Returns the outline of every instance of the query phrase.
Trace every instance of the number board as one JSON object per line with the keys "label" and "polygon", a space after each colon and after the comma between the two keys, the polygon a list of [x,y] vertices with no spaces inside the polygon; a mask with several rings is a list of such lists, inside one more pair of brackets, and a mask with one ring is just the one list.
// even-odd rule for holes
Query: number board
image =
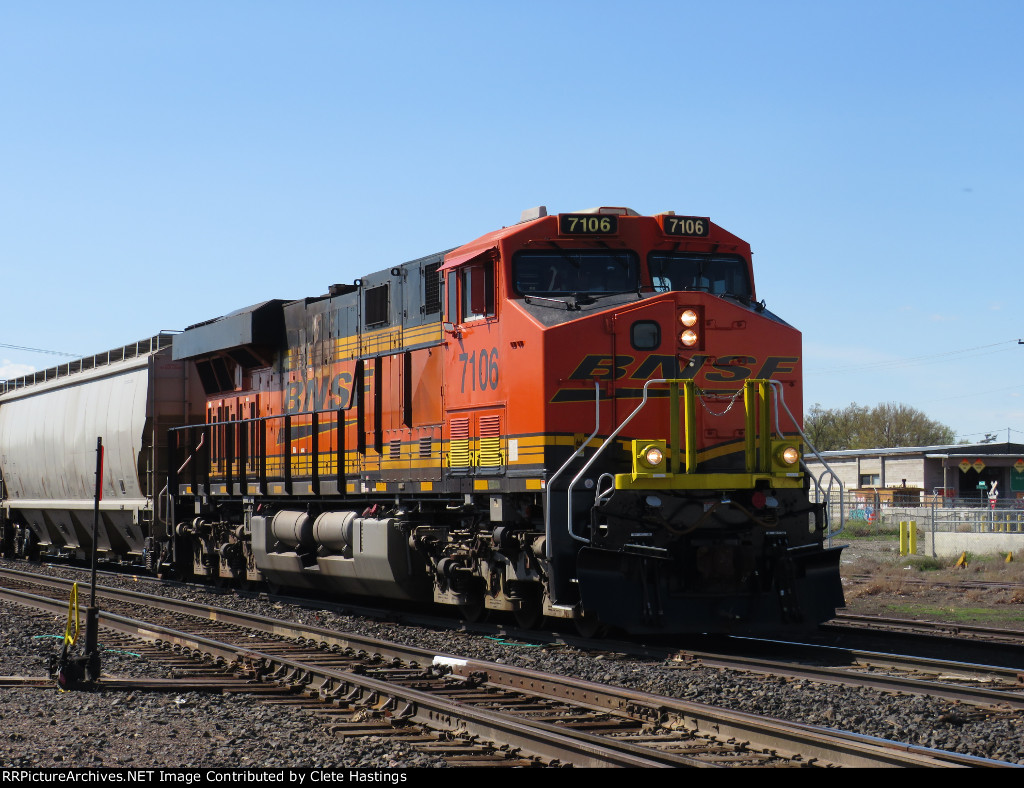
{"label": "number board", "polygon": [[696,237],[705,237],[709,235],[710,229],[710,221],[708,217],[666,215],[662,216],[663,229],[666,235]]}
{"label": "number board", "polygon": [[617,215],[571,214],[559,214],[559,233],[571,235],[601,235],[617,233]]}

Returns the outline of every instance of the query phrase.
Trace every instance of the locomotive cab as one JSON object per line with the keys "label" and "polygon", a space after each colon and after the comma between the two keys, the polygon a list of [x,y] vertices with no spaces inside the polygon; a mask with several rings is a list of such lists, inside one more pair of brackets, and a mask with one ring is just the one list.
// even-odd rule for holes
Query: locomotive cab
{"label": "locomotive cab", "polygon": [[[540,568],[540,583],[532,586],[548,616],[594,617],[631,631],[736,631],[801,626],[829,618],[842,602],[837,550],[825,550],[825,506],[808,502],[808,480],[799,468],[800,356],[800,334],[756,302],[748,245],[701,217],[641,217],[631,210],[613,208],[534,219],[517,230],[494,233],[451,255],[444,266],[448,294],[446,407],[451,420],[451,472],[474,482],[466,491],[502,493],[489,497],[504,532],[520,533],[517,550],[501,550],[504,561]],[[524,517],[521,477],[528,483],[540,476],[542,522]],[[495,307],[472,307],[475,282],[499,293]]]}

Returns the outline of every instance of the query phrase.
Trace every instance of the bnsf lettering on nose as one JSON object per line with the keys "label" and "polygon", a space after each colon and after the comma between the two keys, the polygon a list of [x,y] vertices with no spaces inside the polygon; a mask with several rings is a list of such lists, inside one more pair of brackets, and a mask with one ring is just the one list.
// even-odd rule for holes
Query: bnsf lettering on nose
{"label": "bnsf lettering on nose", "polygon": [[766,379],[795,373],[799,357],[783,356],[768,356],[762,363],[755,357],[744,355],[734,355],[713,357],[697,355],[688,361],[682,360],[673,355],[650,354],[639,359],[629,355],[614,355],[590,354],[584,357],[568,378],[572,380],[645,380],[653,378],[694,379],[701,372],[706,381],[720,383],[741,381],[749,378]]}

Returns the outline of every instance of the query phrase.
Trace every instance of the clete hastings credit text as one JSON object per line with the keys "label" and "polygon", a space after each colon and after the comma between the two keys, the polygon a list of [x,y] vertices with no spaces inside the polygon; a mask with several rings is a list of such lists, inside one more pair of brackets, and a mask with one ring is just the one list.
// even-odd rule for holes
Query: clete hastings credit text
{"label": "clete hastings credit text", "polygon": [[332,783],[384,783],[396,785],[407,780],[408,775],[398,770],[318,769],[96,769],[2,769],[0,773],[0,783],[157,783],[194,785],[201,782],[242,784],[275,783],[303,786]]}

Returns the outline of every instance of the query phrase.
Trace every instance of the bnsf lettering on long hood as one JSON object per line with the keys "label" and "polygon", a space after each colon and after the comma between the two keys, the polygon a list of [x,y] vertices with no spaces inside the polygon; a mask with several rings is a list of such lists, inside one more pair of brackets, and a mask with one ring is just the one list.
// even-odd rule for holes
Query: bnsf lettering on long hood
{"label": "bnsf lettering on long hood", "polygon": [[317,377],[301,378],[289,382],[285,387],[284,408],[285,412],[290,414],[302,412],[331,410],[343,407],[350,401],[353,373],[349,371],[340,371]]}

